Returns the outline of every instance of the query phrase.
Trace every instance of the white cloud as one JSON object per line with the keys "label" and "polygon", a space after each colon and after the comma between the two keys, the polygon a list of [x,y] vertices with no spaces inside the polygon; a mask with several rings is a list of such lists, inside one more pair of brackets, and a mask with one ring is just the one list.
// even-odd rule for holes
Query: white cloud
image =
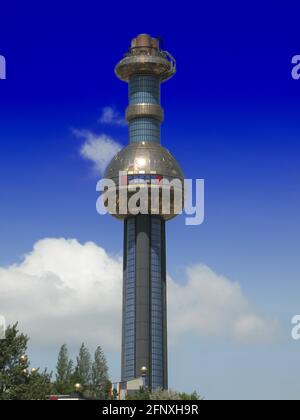
{"label": "white cloud", "polygon": [[58,345],[64,342],[71,344],[79,343],[84,339],[92,344],[103,343],[108,348],[119,349],[121,317],[120,313],[122,282],[121,275],[122,271],[120,258],[108,255],[102,248],[93,243],[80,244],[77,240],[57,239],[43,239],[35,244],[32,252],[26,255],[22,262],[9,267],[0,269],[0,282],[1,286],[0,305],[0,311],[9,323],[19,320],[22,330],[26,331],[39,346]]}
{"label": "white cloud", "polygon": [[80,154],[83,158],[88,160],[93,163],[95,172],[102,174],[112,159],[119,151],[122,147],[121,145],[109,136],[105,134],[98,135],[88,130],[72,130],[75,136],[84,140],[84,142],[81,146],[80,150]]}
{"label": "white cloud", "polygon": [[273,337],[277,327],[277,321],[265,318],[255,313],[243,293],[239,284],[230,280],[223,276],[217,274],[205,265],[200,264],[187,268],[187,275],[188,279],[186,284],[180,285],[170,279],[169,286],[170,322],[171,332],[173,337],[179,336],[184,333],[191,332],[202,335],[222,336],[245,342],[262,341],[268,340]]}
{"label": "white cloud", "polygon": [[[101,247],[91,242],[80,244],[76,239],[44,239],[36,243],[32,251],[24,257],[23,261],[6,268],[0,268],[0,313],[6,317],[7,323],[20,322],[21,329],[30,335],[32,344],[38,348],[56,348],[66,341],[71,347],[78,346],[83,339],[93,347],[100,343],[108,350],[120,350],[121,322],[122,258],[110,255]],[[255,313],[250,307],[238,284],[218,275],[206,266],[198,265],[187,269],[188,282],[181,285],[169,279],[168,313],[170,338],[174,338],[189,332],[200,336],[211,335],[245,341],[256,341],[272,336],[276,327],[275,321],[269,321]]]}
{"label": "white cloud", "polygon": [[236,322],[234,326],[234,335],[238,340],[243,342],[247,342],[268,341],[272,339],[276,333],[279,325],[277,320],[271,318],[267,319],[264,319],[253,313],[249,313],[241,316]]}
{"label": "white cloud", "polygon": [[117,125],[120,126],[126,126],[126,122],[125,120],[118,111],[116,111],[113,107],[107,106],[102,109],[102,111],[101,115],[98,121],[103,124]]}

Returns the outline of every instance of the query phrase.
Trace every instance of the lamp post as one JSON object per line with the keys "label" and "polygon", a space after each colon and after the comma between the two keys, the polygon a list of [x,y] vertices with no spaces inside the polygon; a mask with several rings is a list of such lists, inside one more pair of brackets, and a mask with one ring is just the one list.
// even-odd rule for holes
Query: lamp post
{"label": "lamp post", "polygon": [[146,389],[147,387],[147,376],[148,370],[146,366],[144,366],[139,370],[141,371],[141,375],[143,384],[143,388]]}
{"label": "lamp post", "polygon": [[22,365],[26,365],[28,362],[28,356],[26,355],[22,355],[19,360]]}
{"label": "lamp post", "polygon": [[78,397],[80,397],[82,392],[83,387],[82,386],[80,383],[76,383],[74,386],[75,392]]}

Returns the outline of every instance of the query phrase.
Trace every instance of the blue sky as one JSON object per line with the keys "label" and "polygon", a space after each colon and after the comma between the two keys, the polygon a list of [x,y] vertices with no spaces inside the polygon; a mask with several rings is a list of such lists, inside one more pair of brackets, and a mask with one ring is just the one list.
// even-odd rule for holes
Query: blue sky
{"label": "blue sky", "polygon": [[[10,9],[8,5],[1,5],[0,52],[7,60],[7,80],[0,82],[0,233],[0,266],[4,268],[22,262],[22,256],[30,252],[36,242],[44,238],[76,238],[81,244],[91,240],[114,256],[122,254],[122,225],[115,220],[98,215],[95,210],[97,178],[90,163],[80,156],[82,141],[74,136],[73,129],[83,129],[110,136],[124,146],[127,141],[127,128],[110,125],[104,126],[97,122],[104,106],[112,106],[122,114],[127,104],[127,86],[114,77],[114,66],[126,50],[132,37],[141,32],[164,38],[163,47],[176,56],[178,72],[174,78],[162,86],[162,102],[166,115],[162,130],[162,143],[179,159],[187,178],[205,178],[205,224],[195,227],[186,227],[182,216],[168,224],[168,273],[181,285],[187,281],[186,268],[201,263],[234,282],[238,282],[254,310],[278,320],[278,337],[270,343],[238,344],[223,336],[208,337],[202,334],[186,333],[186,345],[179,343],[170,345],[170,386],[183,389],[197,389],[208,398],[300,398],[299,364],[300,344],[290,339],[290,318],[300,311],[299,224],[300,82],[291,78],[291,57],[299,53],[299,3],[273,0],[269,2],[214,2],[210,4],[162,2],[152,2],[150,11],[135,1],[125,7],[124,2],[108,4],[78,2],[41,6],[30,2]],[[34,362],[53,366],[56,354],[36,346],[32,351]],[[110,355],[113,375],[118,376],[119,356],[117,350]]]}

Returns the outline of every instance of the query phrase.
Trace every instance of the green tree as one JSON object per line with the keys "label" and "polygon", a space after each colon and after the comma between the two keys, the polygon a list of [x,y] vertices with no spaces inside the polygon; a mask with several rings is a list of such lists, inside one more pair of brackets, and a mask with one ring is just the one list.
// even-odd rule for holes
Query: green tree
{"label": "green tree", "polygon": [[62,394],[67,394],[73,392],[74,388],[74,382],[72,377],[73,371],[73,361],[69,357],[68,349],[65,343],[60,349],[58,356],[57,364],[56,369],[56,377],[55,388],[57,393]]}
{"label": "green tree", "polygon": [[111,392],[112,386],[112,382],[109,380],[108,380],[105,385],[104,390],[104,399],[107,400],[111,400],[112,398]]}
{"label": "green tree", "polygon": [[101,346],[98,346],[95,352],[94,359],[92,366],[92,377],[91,375],[92,383],[92,388],[94,392],[94,396],[98,398],[107,398],[107,382],[109,381],[108,374],[108,368],[107,361]]}
{"label": "green tree", "polygon": [[56,381],[61,382],[65,382],[70,380],[72,373],[73,365],[73,361],[69,359],[69,355],[68,351],[67,346],[66,344],[63,344],[60,349],[56,368]]}
{"label": "green tree", "polygon": [[38,370],[35,372],[33,372],[28,375],[24,391],[22,398],[18,398],[16,399],[33,400],[43,400],[48,399],[53,392],[53,386],[51,382],[51,378],[52,374],[49,374],[46,369],[41,373],[39,373]]}
{"label": "green tree", "polygon": [[180,393],[179,394],[181,400],[200,400],[202,399],[199,394],[195,391],[194,390],[191,394],[187,393],[184,392]]}
{"label": "green tree", "polygon": [[195,391],[191,394],[183,392],[179,392],[171,390],[166,390],[158,389],[153,391],[150,395],[150,399],[153,400],[199,400],[201,399],[199,395]]}
{"label": "green tree", "polygon": [[200,396],[195,391],[191,394],[187,393],[180,393],[172,390],[168,390],[158,389],[151,392],[141,386],[140,390],[133,393],[128,394],[126,398],[128,400],[201,400]]}
{"label": "green tree", "polygon": [[4,340],[0,340],[0,400],[30,400],[45,399],[50,395],[52,390],[51,379],[51,375],[46,372],[39,373],[38,369],[29,370],[30,365],[26,354],[29,337],[20,333],[16,324],[7,328]]}
{"label": "green tree", "polygon": [[84,387],[88,386],[91,384],[92,372],[92,365],[90,353],[88,349],[83,342],[80,348],[79,353],[79,354],[77,358],[77,361],[73,378]]}
{"label": "green tree", "polygon": [[149,390],[143,387],[140,387],[140,389],[138,391],[127,393],[126,398],[128,400],[149,400],[151,399],[151,395]]}

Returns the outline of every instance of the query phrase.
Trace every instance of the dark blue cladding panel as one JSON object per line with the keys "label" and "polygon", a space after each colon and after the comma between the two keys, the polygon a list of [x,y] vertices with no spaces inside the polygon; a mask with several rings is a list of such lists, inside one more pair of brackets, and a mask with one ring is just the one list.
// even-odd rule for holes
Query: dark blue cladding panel
{"label": "dark blue cladding panel", "polygon": [[162,285],[162,234],[161,236],[162,229],[161,225],[162,221],[158,218],[152,218],[151,225],[151,318],[152,342],[151,349],[152,367],[151,371],[152,377],[152,388],[155,389],[164,387],[163,380],[163,308]]}
{"label": "dark blue cladding panel", "polygon": [[135,376],[135,261],[136,255],[135,232],[135,223],[134,218],[130,218],[127,222],[127,254],[126,256],[127,260],[125,278],[125,307],[123,310],[125,311],[124,322],[124,341],[125,339],[124,348],[124,368],[123,375],[125,380],[133,379]]}

